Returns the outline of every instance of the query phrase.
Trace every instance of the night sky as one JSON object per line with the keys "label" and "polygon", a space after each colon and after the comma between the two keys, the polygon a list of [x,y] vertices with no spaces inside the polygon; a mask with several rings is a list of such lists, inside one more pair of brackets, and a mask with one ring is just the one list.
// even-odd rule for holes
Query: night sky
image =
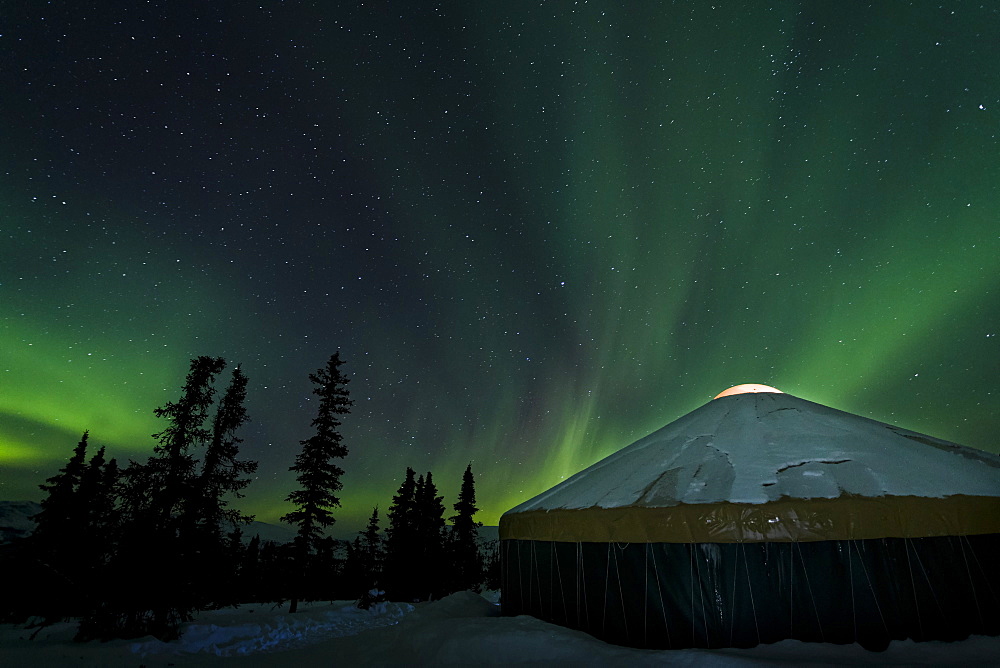
{"label": "night sky", "polygon": [[1000,450],[1000,38],[1000,6],[990,2],[646,2],[425,2],[104,2],[5,4],[0,52],[0,499],[40,499],[37,485],[65,463],[84,428],[119,460],[146,458],[162,425],[152,409],[178,397],[191,357],[211,354],[242,365],[250,381],[244,454],[262,463],[242,508],[274,522],[295,482],[288,470],[316,412],[308,376],[340,349],[355,405],[342,428],[349,449],[337,531],[356,530],[377,503],[384,512],[406,469],[432,470],[450,511],[466,464],[472,462],[484,522],[741,382],[765,383],[800,397],[989,451]]}

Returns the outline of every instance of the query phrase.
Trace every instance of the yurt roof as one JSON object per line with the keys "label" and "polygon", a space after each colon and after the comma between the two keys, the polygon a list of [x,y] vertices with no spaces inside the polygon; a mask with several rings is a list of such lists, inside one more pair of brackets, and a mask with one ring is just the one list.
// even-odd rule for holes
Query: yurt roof
{"label": "yurt roof", "polygon": [[[553,511],[632,509],[632,516],[618,521],[628,525],[642,510],[675,509],[674,518],[689,514],[688,524],[711,513],[728,512],[732,521],[755,505],[772,509],[788,506],[794,514],[810,508],[833,508],[847,515],[840,520],[850,525],[857,513],[909,513],[918,519],[931,499],[936,512],[956,500],[974,498],[979,507],[959,511],[961,517],[1000,510],[1000,457],[801,399],[767,386],[748,385],[735,392],[725,391],[712,401],[600,461],[504,514],[507,525],[515,514],[523,518]],[[872,505],[887,499],[906,500],[908,507]],[[987,526],[958,528],[971,533],[990,532]],[[905,530],[920,536],[920,528]],[[766,519],[766,512],[758,521],[780,523]],[[807,507],[799,500],[812,500]],[[839,500],[836,507],[826,500]]]}

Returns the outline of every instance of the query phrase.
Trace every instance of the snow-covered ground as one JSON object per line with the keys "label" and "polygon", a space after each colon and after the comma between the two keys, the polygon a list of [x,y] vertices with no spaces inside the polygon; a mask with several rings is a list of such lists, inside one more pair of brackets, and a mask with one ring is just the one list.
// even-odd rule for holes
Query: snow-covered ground
{"label": "snow-covered ground", "polygon": [[855,645],[844,646],[811,644],[789,641],[747,650],[691,650],[657,651],[631,649],[606,644],[587,635],[527,617],[498,617],[496,604],[471,592],[460,592],[437,602],[415,605],[384,603],[369,611],[358,610],[349,602],[304,604],[294,616],[271,605],[253,605],[202,613],[197,620],[184,626],[179,640],[166,644],[151,638],[130,641],[72,643],[75,624],[60,624],[41,630],[33,640],[28,638],[36,630],[0,625],[0,666],[112,668],[186,666],[292,667],[377,665],[400,666],[542,665],[549,666],[853,666],[876,665],[905,666],[1000,666],[1000,637],[975,637],[960,643],[926,643],[894,642],[885,653],[870,653]]}

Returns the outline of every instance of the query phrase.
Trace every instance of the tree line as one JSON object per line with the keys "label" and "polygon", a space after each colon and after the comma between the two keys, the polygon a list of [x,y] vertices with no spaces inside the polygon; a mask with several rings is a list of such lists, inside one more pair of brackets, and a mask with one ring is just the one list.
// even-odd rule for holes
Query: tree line
{"label": "tree line", "polygon": [[249,420],[245,404],[248,379],[237,365],[221,393],[216,382],[227,366],[225,359],[205,356],[193,359],[179,399],[153,411],[165,423],[147,460],[122,467],[101,448],[90,455],[89,432],[85,431],[65,466],[39,486],[45,494],[33,533],[0,550],[0,568],[19,575],[0,606],[0,619],[21,622],[32,616],[44,624],[67,618],[80,618],[78,640],[155,636],[166,641],[176,636],[180,623],[191,620],[195,611],[249,602],[289,602],[292,613],[300,600],[358,599],[363,607],[383,598],[402,601],[427,600],[465,589],[479,590],[487,579],[498,580],[494,555],[483,557],[477,531],[474,479],[470,463],[466,470],[450,528],[444,521],[444,505],[430,471],[418,477],[410,467],[388,510],[386,531],[381,531],[376,507],[365,530],[352,542],[338,541],[325,534],[336,521],[332,509],[340,507],[343,469],[336,463],[349,453],[339,429],[352,404],[338,351],[309,378],[319,399],[312,435],[304,441],[292,467],[298,487],[285,498],[294,508],[280,519],[296,528],[295,538],[289,545],[244,538],[242,529],[254,519],[230,505],[250,483],[258,462],[240,458],[240,430]]}

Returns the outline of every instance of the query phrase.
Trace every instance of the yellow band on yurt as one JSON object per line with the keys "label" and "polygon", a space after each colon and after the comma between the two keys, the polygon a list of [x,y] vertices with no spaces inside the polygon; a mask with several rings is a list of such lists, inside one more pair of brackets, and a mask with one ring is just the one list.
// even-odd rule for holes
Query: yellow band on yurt
{"label": "yellow band on yurt", "polygon": [[1000,497],[955,495],[942,498],[907,496],[874,497],[844,496],[833,499],[783,499],[762,504],[719,503],[715,504],[684,504],[661,508],[638,507],[537,510],[502,515],[499,528],[500,539],[570,542],[688,543],[795,542],[892,537],[903,538],[1000,533]]}

